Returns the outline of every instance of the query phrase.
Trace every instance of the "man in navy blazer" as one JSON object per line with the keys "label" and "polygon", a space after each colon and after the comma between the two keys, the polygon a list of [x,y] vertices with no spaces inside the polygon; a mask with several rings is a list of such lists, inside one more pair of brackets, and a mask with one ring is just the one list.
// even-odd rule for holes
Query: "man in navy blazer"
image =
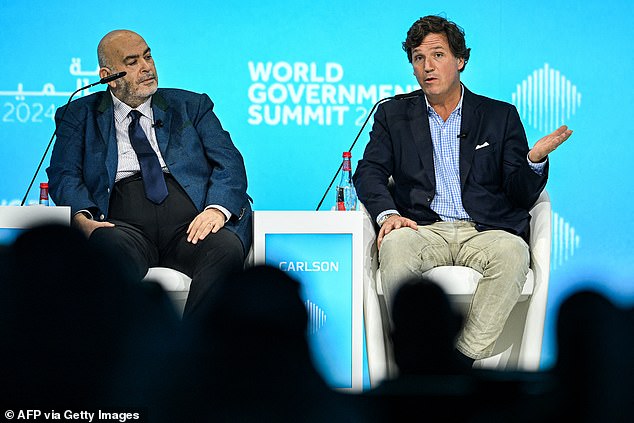
{"label": "man in navy blazer", "polygon": [[[125,71],[125,76],[110,82],[107,90],[74,101],[56,112],[57,138],[48,170],[51,197],[56,204],[71,206],[72,224],[86,234],[92,242],[103,245],[131,259],[131,268],[141,279],[151,266],[173,267],[193,278],[185,311],[185,317],[200,312],[206,294],[215,280],[241,268],[251,244],[251,207],[243,158],[213,112],[213,103],[207,95],[176,89],[158,89],[158,77],[150,49],[144,39],[132,31],[117,30],[109,33],[100,41],[98,49],[101,78]],[[156,190],[161,193],[158,198],[151,196]]]}
{"label": "man in navy blazer", "polygon": [[466,46],[463,31],[456,24],[438,16],[427,16],[416,21],[409,30],[403,46],[422,90],[421,97],[385,102],[377,110],[368,145],[354,175],[354,182],[359,198],[380,227],[378,238],[380,270],[389,310],[394,294],[403,282],[436,266],[459,265],[470,267],[482,273],[470,310],[456,344],[458,357],[466,363],[489,356],[509,314],[519,297],[529,266],[528,236],[530,216],[528,212],[546,185],[548,172],[547,156],[573,133],[564,126],[540,140],[529,150],[524,130],[515,106],[471,93],[459,80],[471,51]]}

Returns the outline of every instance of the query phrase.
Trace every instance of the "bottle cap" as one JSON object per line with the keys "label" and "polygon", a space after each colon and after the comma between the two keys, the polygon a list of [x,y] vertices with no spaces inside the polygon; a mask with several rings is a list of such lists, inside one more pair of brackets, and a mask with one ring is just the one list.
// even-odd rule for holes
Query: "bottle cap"
{"label": "bottle cap", "polygon": [[344,152],[343,153],[343,157],[346,158],[351,158],[351,152],[347,151],[346,151]]}
{"label": "bottle cap", "polygon": [[42,188],[48,189],[48,184],[47,182],[44,182],[40,183],[40,189],[44,189]]}

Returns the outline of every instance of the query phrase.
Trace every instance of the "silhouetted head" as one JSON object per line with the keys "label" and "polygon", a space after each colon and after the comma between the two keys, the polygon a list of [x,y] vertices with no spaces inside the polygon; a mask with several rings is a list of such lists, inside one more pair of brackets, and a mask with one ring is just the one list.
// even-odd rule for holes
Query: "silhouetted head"
{"label": "silhouetted head", "polygon": [[[51,225],[31,229],[22,234],[6,252],[0,299],[0,336],[6,344],[0,354],[6,386],[13,398],[23,397],[39,403],[61,404],[72,399],[77,404],[105,400],[110,393],[128,384],[129,373],[122,370],[125,362],[128,369],[141,369],[148,356],[140,357],[142,348],[152,349],[152,358],[161,355],[157,345],[165,345],[164,335],[149,323],[168,320],[168,310],[153,302],[139,283],[135,283],[111,256],[110,252],[93,247],[80,232],[68,227]],[[161,344],[155,341],[160,337]]]}
{"label": "silhouetted head", "polygon": [[558,353],[555,371],[561,382],[562,406],[567,414],[574,419],[586,421],[619,421],[632,413],[631,399],[634,394],[634,361],[631,353],[633,345],[631,318],[626,312],[618,307],[605,295],[595,291],[585,290],[573,293],[561,303],[557,320],[557,333]]}
{"label": "silhouetted head", "polygon": [[[559,366],[578,365],[587,365],[594,361],[593,357],[598,355],[607,346],[600,340],[610,336],[613,332],[619,329],[614,325],[617,311],[613,303],[604,295],[595,291],[585,290],[573,293],[563,301],[559,309],[557,323],[558,358]],[[570,369],[573,374],[576,370]]]}
{"label": "silhouetted head", "polygon": [[395,296],[392,310],[393,328],[392,337],[394,348],[395,360],[402,374],[428,374],[452,372],[456,367],[454,351],[454,343],[461,326],[462,318],[452,308],[447,296],[440,286],[425,279],[413,279],[401,286]]}
{"label": "silhouetted head", "polygon": [[200,365],[192,367],[192,373],[205,372],[199,390],[200,401],[209,406],[204,412],[212,416],[209,421],[330,421],[334,418],[332,393],[314,367],[310,356],[307,337],[307,311],[300,294],[300,284],[285,273],[275,268],[267,266],[256,266],[218,282],[209,299],[207,316],[203,321],[202,332],[199,338],[203,343],[198,358]]}
{"label": "silhouetted head", "polygon": [[250,343],[267,340],[263,345],[256,344],[251,348],[274,348],[281,343],[306,343],[307,312],[300,295],[300,284],[281,270],[267,266],[256,266],[223,281],[214,290],[214,295],[210,303],[207,325],[215,335],[236,341]]}

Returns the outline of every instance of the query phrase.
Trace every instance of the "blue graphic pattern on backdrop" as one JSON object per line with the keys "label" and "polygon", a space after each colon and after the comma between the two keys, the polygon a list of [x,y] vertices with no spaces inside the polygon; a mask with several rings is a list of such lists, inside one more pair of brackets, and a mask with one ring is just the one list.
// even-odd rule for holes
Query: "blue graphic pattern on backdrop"
{"label": "blue graphic pattern on backdrop", "polygon": [[512,96],[512,103],[516,106],[523,121],[546,134],[553,131],[570,120],[571,116],[575,115],[581,103],[581,94],[575,85],[557,70],[551,68],[546,63],[543,68],[536,70],[518,85]]}

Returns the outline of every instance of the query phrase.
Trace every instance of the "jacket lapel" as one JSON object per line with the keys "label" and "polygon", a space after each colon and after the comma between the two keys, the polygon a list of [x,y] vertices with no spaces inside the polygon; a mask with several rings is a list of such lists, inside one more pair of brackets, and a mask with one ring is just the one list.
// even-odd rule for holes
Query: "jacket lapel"
{"label": "jacket lapel", "polygon": [[152,96],[152,107],[155,123],[159,121],[162,123],[161,127],[156,127],[155,132],[161,153],[163,154],[164,159],[166,159],[166,153],[169,142],[171,130],[170,130],[172,114],[170,110],[167,102],[161,94],[159,90]]}
{"label": "jacket lapel", "polygon": [[106,90],[103,94],[100,102],[97,108],[97,125],[100,136],[100,140],[104,145],[106,149],[106,168],[108,173],[109,181],[114,182],[117,170],[118,152],[116,136],[116,132],[114,126],[114,109],[110,91]]}
{"label": "jacket lapel", "polygon": [[459,164],[461,187],[463,190],[468,175],[471,168],[472,161],[475,151],[475,147],[478,140],[478,133],[476,125],[477,120],[475,115],[479,102],[476,96],[464,86],[464,94],[462,108],[461,130],[460,134],[466,135],[460,142]]}
{"label": "jacket lapel", "polygon": [[411,133],[419,158],[423,165],[423,170],[435,189],[435,175],[433,159],[433,147],[428,117],[428,113],[426,107],[426,102],[423,96],[410,100],[410,105],[408,111]]}

